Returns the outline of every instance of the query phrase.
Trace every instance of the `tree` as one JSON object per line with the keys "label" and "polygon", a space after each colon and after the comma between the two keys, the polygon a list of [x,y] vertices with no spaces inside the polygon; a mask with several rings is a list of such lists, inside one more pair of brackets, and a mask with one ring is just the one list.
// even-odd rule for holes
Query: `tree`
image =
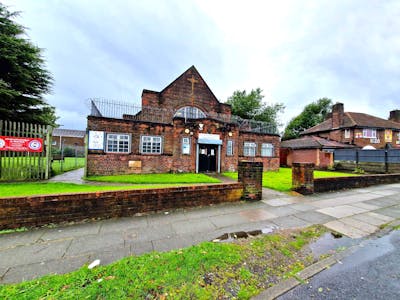
{"label": "tree", "polygon": [[332,100],[328,98],[322,98],[305,106],[302,112],[297,116],[291,119],[291,120],[285,129],[282,139],[283,140],[298,138],[301,132],[318,124],[324,121],[327,115],[327,114],[331,112],[332,104]]}
{"label": "tree", "polygon": [[248,95],[245,90],[241,91],[238,90],[233,93],[233,95],[228,98],[227,103],[231,105],[233,114],[245,119],[250,119],[267,122],[276,128],[281,125],[278,119],[278,114],[283,112],[285,107],[282,103],[278,103],[270,105],[267,105],[262,101],[264,97],[260,88],[252,89]]}
{"label": "tree", "polygon": [[0,119],[54,125],[56,120],[55,112],[55,108],[47,104],[42,95],[50,92],[52,82],[52,78],[49,72],[44,68],[44,60],[41,55],[41,49],[31,43],[29,39],[25,38],[25,28],[17,23],[13,20],[18,14],[18,12],[9,12],[5,6],[0,3]]}

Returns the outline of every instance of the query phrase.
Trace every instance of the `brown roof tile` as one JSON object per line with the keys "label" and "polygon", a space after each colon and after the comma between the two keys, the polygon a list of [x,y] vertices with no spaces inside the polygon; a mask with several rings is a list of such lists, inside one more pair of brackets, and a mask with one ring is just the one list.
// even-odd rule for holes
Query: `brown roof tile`
{"label": "brown roof tile", "polygon": [[[363,113],[351,112],[345,112],[343,116],[343,125],[339,128],[360,127],[380,128],[387,129],[400,129],[400,123],[395,122],[380,118],[367,114]],[[317,125],[306,130],[301,133],[301,135],[306,135],[308,134],[332,130],[332,118],[328,118],[328,119]]]}
{"label": "brown roof tile", "polygon": [[325,139],[320,137],[312,136],[306,136],[301,138],[283,141],[281,143],[281,148],[300,149],[310,149],[315,148],[313,149],[335,148],[352,148],[355,146],[351,145],[345,144],[330,140]]}

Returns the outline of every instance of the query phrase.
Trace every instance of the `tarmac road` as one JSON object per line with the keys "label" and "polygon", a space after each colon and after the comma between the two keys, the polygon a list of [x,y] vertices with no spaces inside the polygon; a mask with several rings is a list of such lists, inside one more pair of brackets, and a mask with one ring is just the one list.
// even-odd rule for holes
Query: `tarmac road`
{"label": "tarmac road", "polygon": [[392,232],[385,236],[377,239],[371,240],[364,246],[332,267],[316,275],[310,279],[308,283],[300,285],[278,298],[279,300],[290,299],[386,299],[400,299],[400,230]]}

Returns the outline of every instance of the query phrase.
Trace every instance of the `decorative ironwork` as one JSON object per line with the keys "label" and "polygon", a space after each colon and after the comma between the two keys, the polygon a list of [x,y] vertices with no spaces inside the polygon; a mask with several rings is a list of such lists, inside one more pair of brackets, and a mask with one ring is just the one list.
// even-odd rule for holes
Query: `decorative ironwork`
{"label": "decorative ironwork", "polygon": [[[143,107],[129,103],[112,100],[97,98],[87,100],[88,102],[91,116],[121,119],[150,122],[154,122],[167,124],[171,124],[176,113],[177,112],[171,109],[148,107],[149,106]],[[204,112],[205,118],[212,119],[225,123],[224,127],[228,130],[234,125],[238,126],[240,131],[247,132],[269,134],[278,134],[278,131],[276,127],[270,123],[242,118],[234,115],[223,114],[210,112]],[[187,122],[193,122],[192,118],[188,117],[184,119]]]}

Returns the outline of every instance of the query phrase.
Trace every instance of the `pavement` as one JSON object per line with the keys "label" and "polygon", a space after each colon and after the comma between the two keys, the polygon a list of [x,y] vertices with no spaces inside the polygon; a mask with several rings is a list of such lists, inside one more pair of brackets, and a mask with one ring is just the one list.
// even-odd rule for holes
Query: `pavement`
{"label": "pavement", "polygon": [[225,233],[263,229],[277,229],[305,227],[314,224],[322,224],[351,238],[365,237],[380,229],[380,226],[396,219],[400,218],[400,183],[306,196],[294,195],[263,189],[263,201],[231,203],[198,208],[184,209],[147,215],[105,220],[53,228],[41,228],[18,233],[0,234],[0,283],[11,283],[32,279],[50,273],[64,273],[72,271],[99,258],[103,266],[129,255],[138,255],[152,251],[165,251],[185,247],[217,238]]}

